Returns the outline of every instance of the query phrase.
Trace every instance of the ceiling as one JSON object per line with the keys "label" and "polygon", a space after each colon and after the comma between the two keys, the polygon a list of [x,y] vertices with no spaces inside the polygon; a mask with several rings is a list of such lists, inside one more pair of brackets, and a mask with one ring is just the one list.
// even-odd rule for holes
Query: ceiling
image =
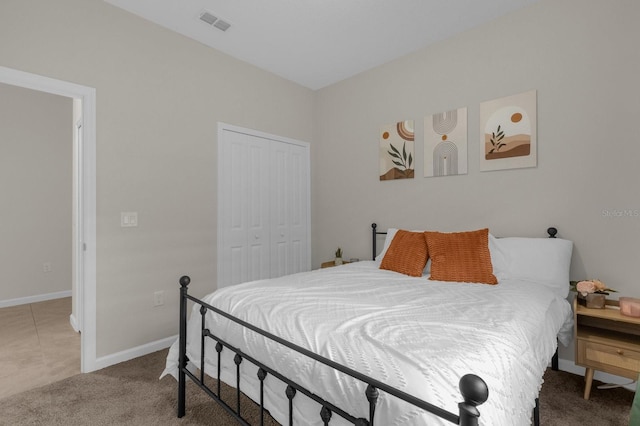
{"label": "ceiling", "polygon": [[[385,63],[534,3],[539,0],[249,0],[104,0],[107,2],[253,65],[314,90],[324,87]],[[198,19],[204,10],[230,24],[230,28],[224,32]]]}

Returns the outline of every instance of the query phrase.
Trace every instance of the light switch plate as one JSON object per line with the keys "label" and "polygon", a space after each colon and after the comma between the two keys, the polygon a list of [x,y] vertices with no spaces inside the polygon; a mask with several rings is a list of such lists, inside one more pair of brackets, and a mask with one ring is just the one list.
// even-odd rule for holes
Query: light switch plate
{"label": "light switch plate", "polygon": [[137,227],[138,225],[138,216],[137,212],[121,212],[121,227]]}

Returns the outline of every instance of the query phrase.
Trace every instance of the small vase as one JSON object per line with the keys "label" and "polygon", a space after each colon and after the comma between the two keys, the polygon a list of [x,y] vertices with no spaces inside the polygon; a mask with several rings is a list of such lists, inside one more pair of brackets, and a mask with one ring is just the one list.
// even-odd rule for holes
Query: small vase
{"label": "small vase", "polygon": [[338,257],[336,259],[335,257],[334,263],[336,266],[344,264],[343,263],[343,259]]}
{"label": "small vase", "polygon": [[579,292],[578,294],[578,300],[580,304],[588,308],[604,309],[606,305],[606,295],[598,293],[590,293],[583,297]]}

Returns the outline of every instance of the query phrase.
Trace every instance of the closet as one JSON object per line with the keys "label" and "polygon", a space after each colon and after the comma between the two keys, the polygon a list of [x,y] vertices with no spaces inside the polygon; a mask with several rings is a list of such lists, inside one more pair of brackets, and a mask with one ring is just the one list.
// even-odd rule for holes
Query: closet
{"label": "closet", "polygon": [[249,281],[280,276],[310,270],[310,169],[309,147],[307,143],[220,123],[218,129],[218,288]]}

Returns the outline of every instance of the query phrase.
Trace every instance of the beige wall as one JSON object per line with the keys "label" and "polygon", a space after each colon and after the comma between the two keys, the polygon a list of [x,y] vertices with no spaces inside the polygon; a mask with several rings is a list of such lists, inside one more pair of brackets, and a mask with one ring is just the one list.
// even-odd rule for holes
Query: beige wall
{"label": "beige wall", "polygon": [[[637,194],[639,146],[632,124],[640,114],[637,78],[640,72],[635,43],[640,37],[634,18],[640,15],[639,5],[635,1],[585,2],[578,0],[547,0],[446,41],[314,93],[112,7],[98,0],[19,1],[5,0],[0,4],[0,65],[97,88],[97,147],[98,201],[97,234],[98,357],[160,339],[177,332],[177,278],[184,273],[192,274],[194,294],[201,295],[213,289],[216,275],[216,122],[221,121],[312,143],[312,250],[314,267],[331,258],[337,246],[343,247],[346,257],[369,257],[369,224],[447,230],[469,229],[487,226],[497,235],[542,235],[549,225],[558,226],[561,236],[575,241],[572,277],[598,277],[627,295],[640,296],[634,280],[640,230],[640,217],[603,217],[603,210],[640,210]],[[480,173],[478,158],[479,102],[534,89],[538,91],[538,164],[537,168]],[[469,173],[463,176],[423,179],[422,121],[424,116],[462,106],[469,107]],[[378,180],[378,130],[380,125],[404,119],[417,120],[417,179],[384,183]],[[138,211],[140,227],[119,228],[119,211]],[[167,291],[167,305],[153,309],[152,294],[157,290]]]}
{"label": "beige wall", "polygon": [[[2,276],[0,287],[0,302],[66,291],[71,291],[71,241],[72,103],[71,99],[8,85],[0,84],[0,204],[1,208],[0,269]],[[44,273],[43,266],[45,262],[51,264],[51,272]]]}
{"label": "beige wall", "polygon": [[[599,278],[624,295],[640,297],[636,267],[640,253],[640,166],[640,146],[636,126],[640,112],[640,58],[638,54],[640,3],[628,0],[602,2],[577,0],[543,0],[533,6],[317,92],[313,195],[314,228],[313,239],[314,266],[331,258],[336,246],[342,246],[346,257],[369,258],[368,226],[375,220],[383,229],[390,226],[450,231],[489,227],[496,235],[544,236],[547,226],[557,226],[561,237],[575,241],[572,278]],[[536,168],[488,172],[479,172],[479,105],[482,101],[537,89],[538,133],[538,164]],[[423,117],[463,106],[468,106],[468,174],[461,177],[423,178]],[[406,119],[416,120],[416,178],[408,181],[378,181],[378,130],[381,125]],[[602,211],[631,210],[632,217],[605,217]]]}
{"label": "beige wall", "polygon": [[[305,141],[311,141],[313,128],[313,92],[242,62],[97,0],[75,0],[39,1],[3,0],[0,4],[0,65],[96,88],[97,118],[97,356],[101,357],[177,334],[178,302],[178,278],[185,273],[193,277],[193,294],[202,295],[215,289],[216,255],[217,122],[221,121]],[[140,225],[136,228],[120,228],[120,211],[138,211]],[[163,307],[153,307],[153,292],[164,289],[167,301]]]}

